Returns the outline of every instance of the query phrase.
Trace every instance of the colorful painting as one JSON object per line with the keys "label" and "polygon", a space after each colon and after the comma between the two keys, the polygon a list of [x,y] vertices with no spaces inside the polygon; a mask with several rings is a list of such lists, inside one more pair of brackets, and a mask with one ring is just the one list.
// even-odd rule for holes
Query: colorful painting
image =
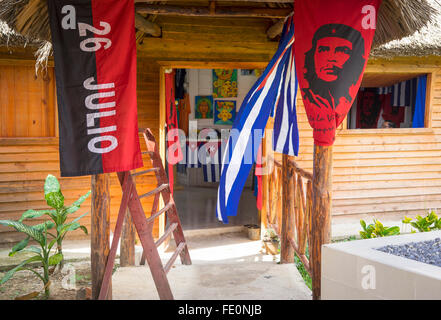
{"label": "colorful painting", "polygon": [[237,69],[213,69],[213,97],[216,98],[237,97]]}
{"label": "colorful painting", "polygon": [[215,103],[215,113],[214,124],[223,125],[233,125],[236,115],[236,101],[222,101],[216,100]]}
{"label": "colorful painting", "polygon": [[198,119],[213,119],[213,97],[211,96],[196,96],[195,99],[195,118]]}

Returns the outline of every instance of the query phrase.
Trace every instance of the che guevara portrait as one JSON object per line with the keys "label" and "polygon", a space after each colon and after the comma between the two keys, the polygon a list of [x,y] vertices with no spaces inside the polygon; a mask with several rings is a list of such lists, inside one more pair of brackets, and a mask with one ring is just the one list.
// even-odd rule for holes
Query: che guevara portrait
{"label": "che guevara portrait", "polygon": [[357,83],[362,73],[365,63],[364,53],[365,47],[364,40],[360,32],[347,25],[341,24],[327,24],[320,27],[314,34],[311,49],[305,53],[304,74],[305,79],[308,83],[309,87],[303,89],[304,97],[319,108],[329,108],[335,110],[342,103],[351,103],[354,97],[351,97],[349,90],[351,86]]}

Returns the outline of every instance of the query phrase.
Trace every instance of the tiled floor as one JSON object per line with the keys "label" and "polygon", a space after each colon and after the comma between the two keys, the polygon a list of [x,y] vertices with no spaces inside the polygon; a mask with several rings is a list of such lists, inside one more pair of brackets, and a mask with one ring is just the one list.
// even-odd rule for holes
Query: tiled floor
{"label": "tiled floor", "polygon": [[177,207],[180,219],[184,230],[189,230],[207,228],[214,228],[234,226],[240,226],[246,224],[258,224],[258,214],[256,206],[256,198],[250,188],[245,188],[242,193],[237,216],[233,217],[229,217],[229,223],[225,224],[217,220],[216,213],[217,187],[190,187],[187,186],[178,188],[174,192],[174,197]]}

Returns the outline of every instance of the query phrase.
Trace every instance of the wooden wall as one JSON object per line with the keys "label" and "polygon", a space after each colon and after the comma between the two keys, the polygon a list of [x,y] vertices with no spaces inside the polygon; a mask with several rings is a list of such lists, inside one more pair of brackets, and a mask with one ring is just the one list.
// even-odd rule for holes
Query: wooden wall
{"label": "wooden wall", "polygon": [[[400,129],[355,131],[351,130],[339,130],[334,148],[333,195],[333,221],[350,216],[358,219],[367,215],[377,214],[398,215],[421,213],[427,208],[441,208],[441,72],[434,74],[431,104],[431,119],[432,129]],[[171,65],[188,62],[226,62],[233,66],[235,62],[268,62],[276,50],[277,42],[268,42],[265,33],[270,24],[269,20],[255,19],[232,19],[159,17],[155,22],[162,26],[163,38],[146,37],[138,47],[138,115],[140,127],[150,127],[158,138],[160,130],[160,69],[168,60]],[[48,173],[59,176],[58,151],[58,140],[50,131],[38,133],[47,137],[32,136],[28,133],[31,138],[9,138],[0,137],[0,219],[16,219],[28,208],[40,209],[46,207],[43,197],[43,182]],[[312,134],[300,98],[298,107],[301,142],[299,164],[306,169],[312,170]],[[441,67],[441,60],[437,58],[402,59],[398,58],[391,61],[370,60],[368,70],[390,66],[411,72],[418,66]],[[60,179],[68,204],[90,188],[90,177]],[[5,50],[0,49],[0,65],[22,65],[33,66],[33,56],[27,50],[18,50],[12,56]],[[115,222],[121,194],[114,174],[111,190],[112,221]],[[0,245],[7,245],[18,240],[22,237],[8,228],[0,227]],[[143,178],[139,192],[153,188],[154,179]],[[37,103],[29,120],[34,120],[42,109],[42,105]],[[91,209],[88,201],[79,212],[83,213]],[[151,204],[150,200],[144,205],[149,211]],[[89,227],[90,218],[82,220]],[[0,84],[3,98],[4,85]]]}
{"label": "wooden wall", "polygon": [[[165,17],[160,17],[156,21],[163,29],[163,36],[159,39],[146,37],[138,47],[138,88],[137,93],[139,126],[151,128],[157,139],[159,135],[160,113],[159,103],[160,79],[160,67],[164,61],[211,61],[230,62],[234,61],[255,62],[268,62],[277,48],[277,42],[268,42],[265,33],[270,24],[269,20],[255,19],[218,19],[208,18],[204,19]],[[47,208],[43,196],[43,186],[45,178],[49,173],[59,177],[58,148],[58,140],[55,136],[53,127],[52,131],[23,134],[12,131],[8,136],[0,130],[0,219],[18,219],[24,211],[30,208],[37,209]],[[20,69],[11,71],[14,76],[25,77],[26,85],[34,85],[42,79],[34,80],[32,53],[28,50],[16,49],[12,55],[4,48],[0,48],[0,65]],[[60,178],[61,185],[68,205],[90,189],[90,176],[74,178]],[[2,106],[6,105],[8,111],[17,108],[27,108],[28,123],[33,123],[34,119],[39,119],[42,109],[39,96],[33,100],[31,95],[25,104],[17,91],[12,97],[21,100],[13,105],[0,99]],[[115,223],[121,195],[115,174],[112,174],[111,199],[111,222]],[[12,229],[0,226],[0,246],[9,246],[23,237]],[[138,180],[138,193],[153,189],[155,180],[151,178],[145,177]],[[153,199],[145,199],[143,203],[145,209],[150,210]],[[90,211],[90,204],[88,200],[78,214]],[[9,80],[7,84],[1,83],[2,98],[6,88],[11,88]],[[89,228],[91,218],[86,216],[82,221]],[[79,231],[70,237],[83,237]],[[42,96],[46,90],[34,90]],[[53,81],[49,84],[43,82],[50,87],[54,86]],[[158,223],[154,231],[159,234]],[[51,67],[48,74],[54,74]],[[49,100],[48,106],[55,104]],[[22,124],[14,124],[14,129]],[[145,167],[150,165],[144,160]],[[11,138],[15,135],[22,138]]]}
{"label": "wooden wall", "polygon": [[[428,99],[427,104],[431,111],[426,114],[429,128],[374,129],[350,130],[339,128],[333,150],[333,205],[332,209],[333,223],[356,221],[375,217],[379,219],[400,219],[406,215],[412,217],[418,214],[423,214],[429,209],[441,209],[441,62],[439,58],[427,57],[423,58],[397,58],[388,61],[371,59],[366,70],[367,73],[377,72],[406,73],[425,73],[433,70],[432,89],[427,95]],[[301,167],[312,172],[313,147],[312,130],[309,125],[299,91],[297,105],[300,142],[299,155],[296,159]]]}
{"label": "wooden wall", "polygon": [[0,86],[1,90],[0,101],[0,137],[51,137],[55,136],[55,107],[54,76],[52,68],[43,76],[35,78],[35,69],[33,66],[11,65],[0,65]]}
{"label": "wooden wall", "polygon": [[[32,59],[23,54],[17,59],[0,60],[0,83],[1,87],[0,108],[1,112],[0,159],[0,219],[18,219],[26,209],[46,209],[47,205],[44,199],[43,187],[46,176],[52,174],[59,178],[67,206],[90,189],[90,176],[71,178],[60,178],[59,167],[58,139],[56,135],[56,111],[54,71],[50,65],[45,75],[40,74],[36,78]],[[152,86],[158,86],[158,68],[149,69],[149,65],[143,65],[141,60],[138,73],[139,119],[139,127],[150,126],[157,132],[158,128],[158,90],[153,92],[149,91]],[[111,174],[111,222],[113,226],[116,221],[121,195],[119,184],[115,174]],[[0,246],[7,246],[14,242],[21,240],[23,236],[11,228],[0,226]],[[155,180],[150,177],[138,177],[138,193],[144,193],[154,188]],[[90,212],[90,202],[88,199],[78,213],[71,216],[76,217],[86,212]],[[70,238],[88,238],[82,232],[78,231],[71,234]],[[151,199],[143,199],[144,208],[149,212],[152,203]],[[90,231],[90,215],[82,218],[82,222]],[[42,219],[29,220],[30,224],[42,223]],[[145,155],[144,161],[145,168],[150,166],[150,162]],[[145,144],[141,135],[141,147],[145,150]],[[153,231],[158,234],[158,223]],[[149,108],[152,104],[156,106]]]}

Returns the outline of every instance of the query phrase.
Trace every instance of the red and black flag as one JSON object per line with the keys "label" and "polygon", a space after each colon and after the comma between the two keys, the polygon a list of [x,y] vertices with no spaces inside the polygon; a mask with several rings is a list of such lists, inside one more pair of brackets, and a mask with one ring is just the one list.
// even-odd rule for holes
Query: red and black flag
{"label": "red and black flag", "polygon": [[124,171],[142,167],[142,161],[138,134],[136,88],[136,54],[133,0],[48,0],[48,7],[54,52],[59,124],[60,171],[62,176],[75,176]]}
{"label": "red and black flag", "polygon": [[295,31],[295,60],[297,75],[308,120],[313,130],[314,143],[323,146],[333,145],[335,138],[335,130],[341,124],[353,103],[359,89],[370,51],[375,31],[378,9],[382,0],[340,0],[336,1],[322,0],[296,0],[294,9]]}

